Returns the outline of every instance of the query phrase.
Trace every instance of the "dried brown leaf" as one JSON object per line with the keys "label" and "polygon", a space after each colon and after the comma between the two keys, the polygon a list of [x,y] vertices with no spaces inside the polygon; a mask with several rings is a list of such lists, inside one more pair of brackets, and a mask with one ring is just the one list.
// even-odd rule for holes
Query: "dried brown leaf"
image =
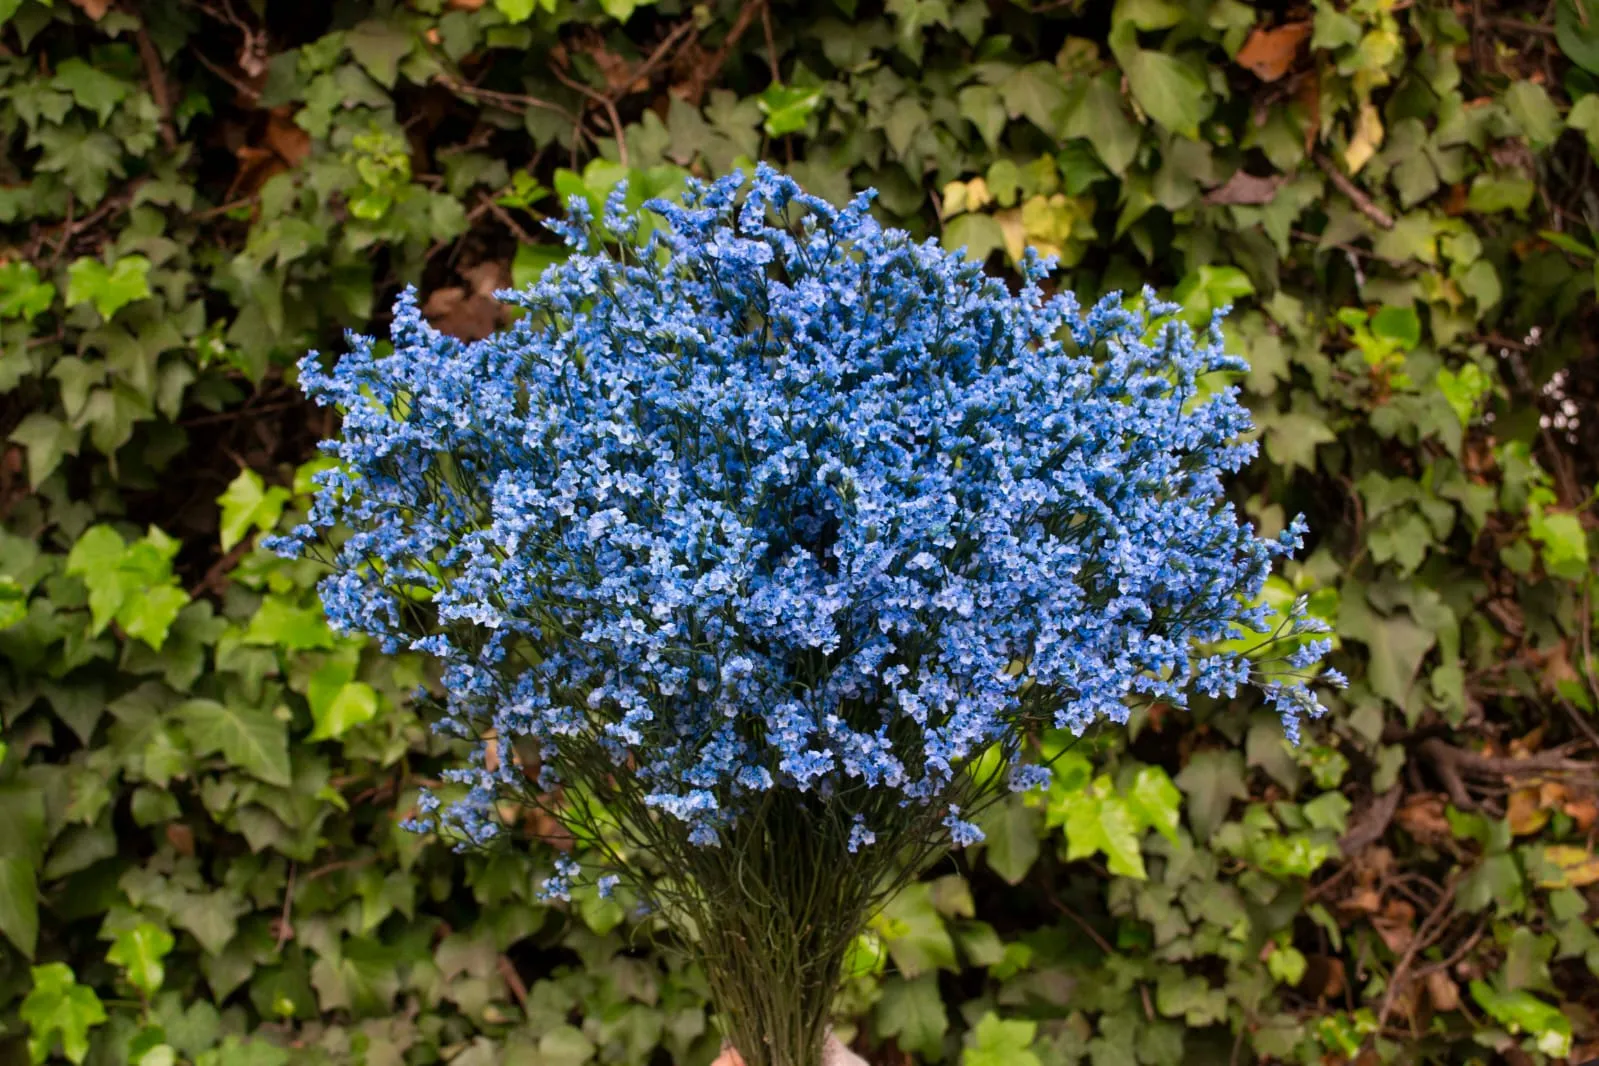
{"label": "dried brown leaf", "polygon": [[1295,22],[1272,28],[1255,28],[1235,58],[1235,62],[1251,71],[1263,81],[1270,82],[1280,79],[1291,69],[1301,46],[1311,34],[1310,22]]}

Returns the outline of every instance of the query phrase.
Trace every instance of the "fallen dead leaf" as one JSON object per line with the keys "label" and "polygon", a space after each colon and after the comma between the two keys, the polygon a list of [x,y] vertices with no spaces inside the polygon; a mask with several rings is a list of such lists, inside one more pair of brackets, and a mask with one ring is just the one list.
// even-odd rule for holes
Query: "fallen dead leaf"
{"label": "fallen dead leaf", "polygon": [[1261,204],[1269,202],[1284,179],[1280,174],[1267,177],[1255,176],[1239,169],[1224,183],[1206,194],[1204,198],[1205,202],[1212,205],[1245,204]]}
{"label": "fallen dead leaf", "polygon": [[179,854],[191,857],[195,854],[195,844],[193,830],[186,825],[176,822],[167,824],[164,831],[168,841]]}
{"label": "fallen dead leaf", "polygon": [[1460,987],[1443,970],[1432,970],[1425,976],[1425,985],[1429,998],[1437,1012],[1449,1012],[1458,1009],[1460,1002]]}
{"label": "fallen dead leaf", "polygon": [[1434,844],[1450,838],[1451,833],[1450,826],[1445,816],[1446,800],[1441,793],[1418,793],[1408,797],[1395,816],[1396,822],[1421,844]]}
{"label": "fallen dead leaf", "polygon": [[475,11],[484,6],[487,0],[449,0],[448,5],[451,9],[465,11]]}
{"label": "fallen dead leaf", "polygon": [[1251,71],[1264,82],[1278,81],[1291,68],[1301,46],[1311,34],[1310,22],[1295,22],[1272,28],[1255,28],[1235,58],[1235,62]]}
{"label": "fallen dead leaf", "polygon": [[112,5],[110,0],[69,0],[72,4],[84,12],[87,16],[96,21],[102,19]]}
{"label": "fallen dead leaf", "polygon": [[1390,951],[1400,954],[1409,946],[1415,931],[1415,907],[1402,899],[1390,899],[1385,906],[1381,914],[1373,916],[1371,924]]}
{"label": "fallen dead leaf", "polygon": [[1517,789],[1511,794],[1507,805],[1506,816],[1513,834],[1517,836],[1522,836],[1536,833],[1546,825],[1550,817],[1550,812],[1541,802],[1539,789],[1535,787]]}
{"label": "fallen dead leaf", "polygon": [[279,107],[271,112],[263,138],[264,144],[289,167],[296,167],[307,158],[311,149],[311,136],[293,121],[293,110],[287,107]]}
{"label": "fallen dead leaf", "polygon": [[425,301],[422,310],[429,323],[442,332],[462,340],[475,341],[489,336],[497,327],[501,311],[499,303],[491,299],[457,286],[435,289]]}
{"label": "fallen dead leaf", "polygon": [[1551,845],[1544,848],[1543,856],[1546,861],[1559,869],[1559,874],[1539,881],[1540,887],[1556,889],[1571,887],[1583,887],[1599,882],[1599,857],[1589,850],[1571,845]]}
{"label": "fallen dead leaf", "polygon": [[1328,955],[1313,955],[1307,959],[1307,965],[1305,975],[1299,986],[1300,990],[1313,997],[1329,999],[1342,995],[1346,982],[1346,973],[1343,961],[1339,957]]}
{"label": "fallen dead leaf", "polygon": [[1584,832],[1590,830],[1599,819],[1599,804],[1592,796],[1567,801],[1562,808],[1563,812],[1575,822],[1578,829]]}

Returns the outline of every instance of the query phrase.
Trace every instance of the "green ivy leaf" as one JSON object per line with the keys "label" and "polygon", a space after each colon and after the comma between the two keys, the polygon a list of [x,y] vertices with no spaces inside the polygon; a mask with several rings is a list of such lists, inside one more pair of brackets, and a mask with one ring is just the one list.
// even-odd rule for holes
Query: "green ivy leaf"
{"label": "green ivy leaf", "polygon": [[1534,1035],[1540,1052],[1555,1057],[1564,1057],[1570,1054],[1572,1041],[1571,1023],[1563,1012],[1524,990],[1499,992],[1482,979],[1472,980],[1469,986],[1473,999],[1491,1016],[1514,1034],[1524,1032]]}
{"label": "green ivy leaf", "polygon": [[131,84],[107,73],[78,57],[74,56],[60,62],[52,84],[69,93],[77,104],[95,113],[102,126],[121,102],[134,90]]}
{"label": "green ivy leaf", "polygon": [[1573,581],[1581,581],[1588,572],[1588,558],[1587,532],[1577,515],[1569,512],[1549,512],[1538,507],[1529,510],[1529,530],[1533,538],[1539,543],[1544,566],[1551,575]]}
{"label": "green ivy leaf", "polygon": [[1169,841],[1175,843],[1180,819],[1181,794],[1163,768],[1155,766],[1142,766],[1135,774],[1130,788],[1125,793],[1127,805],[1141,826],[1155,830]]}
{"label": "green ivy leaf", "polygon": [[980,826],[985,835],[984,854],[987,865],[1009,884],[1020,884],[1040,854],[1041,811],[1027,803],[1024,795],[1009,795],[986,811]]}
{"label": "green ivy leaf", "polygon": [[878,1036],[894,1039],[900,1048],[928,1059],[936,1059],[941,1054],[943,1038],[949,1023],[935,975],[930,973],[909,979],[893,975],[883,982],[881,996],[874,1011]]}
{"label": "green ivy leaf", "polygon": [[1129,51],[1122,67],[1131,92],[1143,111],[1161,125],[1182,136],[1194,139],[1199,138],[1199,123],[1209,116],[1211,109],[1211,94],[1203,76],[1181,60],[1166,53],[1143,49]]}
{"label": "green ivy leaf", "polygon": [[56,288],[52,283],[41,281],[37,270],[32,264],[24,262],[7,262],[0,265],[0,317],[17,318],[30,322],[50,307],[56,297]]}
{"label": "green ivy leaf", "polygon": [[813,87],[806,88],[787,86],[774,81],[756,99],[762,114],[766,116],[763,127],[767,134],[774,137],[803,131],[810,116],[818,107],[822,100],[821,90]]}
{"label": "green ivy leaf", "polygon": [[1136,157],[1142,133],[1128,112],[1113,72],[1106,72],[1095,77],[1078,79],[1069,98],[1061,137],[1086,139],[1109,171],[1118,176],[1123,175]]}
{"label": "green ivy leaf", "polygon": [[77,455],[82,436],[82,430],[67,423],[53,415],[36,411],[25,416],[8,439],[26,448],[30,485],[37,488],[52,474],[66,455]]}
{"label": "green ivy leaf", "polygon": [[1479,400],[1490,391],[1491,385],[1487,377],[1475,363],[1466,363],[1458,372],[1444,368],[1435,375],[1434,381],[1463,427],[1469,426]]}
{"label": "green ivy leaf", "polygon": [[300,608],[282,596],[269,596],[264,599],[251,620],[243,639],[246,644],[276,646],[289,651],[298,651],[332,648],[336,639],[328,625],[320,603]]}
{"label": "green ivy leaf", "polygon": [[32,959],[36,950],[39,925],[37,875],[35,863],[27,857],[16,855],[0,855],[0,931],[27,959]]}
{"label": "green ivy leaf", "polygon": [[1534,150],[1541,150],[1554,142],[1561,132],[1562,124],[1560,113],[1542,86],[1527,80],[1517,80],[1511,83],[1504,96],[1505,107]]}
{"label": "green ivy leaf", "polygon": [[1032,1048],[1037,1035],[1037,1022],[1003,1019],[989,1011],[978,1022],[969,1035],[967,1044],[962,1055],[962,1066],[1042,1066],[1041,1061]]}
{"label": "green ivy leaf", "polygon": [[330,697],[323,699],[312,697],[310,702],[315,727],[308,738],[313,741],[336,739],[352,728],[373,719],[378,711],[378,695],[371,685],[363,682],[349,681],[339,686]]}
{"label": "green ivy leaf", "polygon": [[872,921],[870,928],[882,937],[899,972],[909,978],[937,969],[956,969],[956,958],[953,940],[933,902],[931,883],[919,882],[908,886],[894,897]]}
{"label": "green ivy leaf", "polygon": [[1049,816],[1050,822],[1063,824],[1068,841],[1067,857],[1069,861],[1089,857],[1097,852],[1106,855],[1108,868],[1113,874],[1143,880],[1147,877],[1139,847],[1139,826],[1128,803],[1116,793],[1108,776],[1102,775],[1087,787],[1079,790],[1051,794]]}
{"label": "green ivy leaf", "polygon": [[223,552],[229,551],[254,529],[265,532],[274,528],[289,497],[288,491],[278,485],[268,489],[258,473],[245,468],[229,485],[218,501],[221,508],[220,542]]}
{"label": "green ivy leaf", "polygon": [[160,989],[165,977],[164,958],[174,948],[174,937],[165,929],[148,921],[142,921],[118,934],[107,956],[107,960],[123,968],[128,982],[147,999]]}
{"label": "green ivy leaf", "polygon": [[103,319],[110,320],[118,310],[132,302],[149,297],[148,273],[152,263],[142,255],[130,255],[119,258],[109,269],[97,259],[87,257],[79,258],[70,265],[66,300],[69,307],[91,302]]}
{"label": "green ivy leaf", "polygon": [[1187,812],[1197,840],[1206,841],[1225,818],[1232,801],[1248,799],[1248,791],[1245,785],[1246,771],[1242,755],[1235,750],[1204,749],[1194,753],[1175,779],[1175,784],[1188,798]]}
{"label": "green ivy leaf", "polygon": [[270,784],[287,787],[292,783],[285,725],[268,711],[263,709],[227,705],[210,699],[194,699],[181,704],[174,713],[186,722],[188,736],[195,753],[201,756],[220,753],[232,764]]}
{"label": "green ivy leaf", "polygon": [[1573,63],[1592,74],[1599,74],[1599,19],[1595,18],[1591,8],[1578,12],[1577,3],[1586,3],[1586,0],[1558,0],[1555,22],[1556,40],[1561,50]]}
{"label": "green ivy leaf", "polygon": [[81,1064],[87,1056],[89,1048],[88,1032],[108,1019],[104,1007],[92,988],[78,984],[71,967],[58,962],[31,968],[32,987],[20,1006],[20,1016],[30,1029],[29,1047],[34,1063],[44,1063],[58,1042],[62,1053],[71,1063]]}

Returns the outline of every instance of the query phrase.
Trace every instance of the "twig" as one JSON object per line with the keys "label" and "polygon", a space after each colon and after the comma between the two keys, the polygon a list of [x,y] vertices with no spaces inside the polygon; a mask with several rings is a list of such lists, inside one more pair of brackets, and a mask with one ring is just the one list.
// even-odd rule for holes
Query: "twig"
{"label": "twig", "polygon": [[693,19],[687,19],[672,30],[661,42],[651,54],[635,71],[631,72],[624,85],[616,90],[613,95],[625,92],[626,88],[646,79],[665,58],[668,54],[683,38],[696,35]]}
{"label": "twig", "polygon": [[769,0],[762,0],[760,7],[762,19],[770,73],[773,83],[781,84],[782,80],[778,61]]}
{"label": "twig", "polygon": [[692,103],[698,104],[710,80],[720,69],[741,37],[751,24],[765,0],[746,0],[727,36],[707,63],[695,73],[689,96]]}
{"label": "twig", "polygon": [[1398,807],[1403,791],[1398,785],[1394,785],[1381,795],[1376,797],[1357,820],[1356,824],[1338,841],[1340,849],[1345,856],[1351,856],[1383,837]]}
{"label": "twig", "polygon": [[1378,1015],[1377,1028],[1382,1030],[1406,973],[1419,951],[1430,944],[1433,934],[1449,920],[1449,906],[1453,899],[1459,875],[1457,871],[1450,879],[1435,907],[1417,930],[1405,952],[1391,974]]}
{"label": "twig", "polygon": [[525,1006],[528,993],[526,986],[508,956],[501,954],[497,961],[497,970],[508,989],[519,1006]]}
{"label": "twig", "polygon": [[448,74],[441,74],[435,79],[447,88],[462,95],[496,104],[511,110],[519,108],[533,107],[552,111],[567,117],[573,117],[566,108],[552,102],[526,94],[518,94],[478,88]]}
{"label": "twig", "polygon": [[[610,97],[566,76],[558,67],[551,65],[548,69],[554,77],[568,87],[582,94],[605,109],[612,128],[612,132],[618,151],[618,162],[624,167],[629,167],[629,159],[622,122],[614,102]],[[577,123],[581,126],[581,114]]]}
{"label": "twig", "polygon": [[159,129],[163,142],[169,150],[175,149],[178,143],[175,129],[171,96],[160,57],[145,27],[141,25],[136,34],[137,47],[150,84],[151,94],[160,114]]}
{"label": "twig", "polygon": [[1078,925],[1101,950],[1108,956],[1115,954],[1113,947],[1095,930],[1082,917],[1057,898],[1051,897],[1050,902],[1055,908]]}
{"label": "twig", "polygon": [[374,854],[354,859],[340,860],[326,864],[311,872],[307,877],[307,881],[315,880],[332,873],[341,870],[361,867],[370,864],[378,857]]}
{"label": "twig", "polygon": [[1380,208],[1324,155],[1316,152],[1313,158],[1317,164],[1327,175],[1333,185],[1346,195],[1361,212],[1383,229],[1392,229],[1395,224],[1394,218]]}
{"label": "twig", "polygon": [[251,101],[259,100],[260,95],[259,91],[236,79],[203,54],[199,49],[191,49],[190,53],[196,58],[210,71],[233,88],[244,98]]}
{"label": "twig", "polygon": [[1587,685],[1594,698],[1594,707],[1599,711],[1599,672],[1595,668],[1593,649],[1591,590],[1593,582],[1591,573],[1585,582],[1582,595],[1580,632]]}
{"label": "twig", "polygon": [[524,244],[532,244],[537,243],[536,239],[530,234],[499,204],[490,196],[484,194],[483,205],[497,218],[516,235],[519,241]]}
{"label": "twig", "polygon": [[283,902],[279,918],[275,951],[280,953],[286,943],[293,935],[293,928],[291,922],[292,899],[295,887],[296,863],[291,859],[289,866]]}

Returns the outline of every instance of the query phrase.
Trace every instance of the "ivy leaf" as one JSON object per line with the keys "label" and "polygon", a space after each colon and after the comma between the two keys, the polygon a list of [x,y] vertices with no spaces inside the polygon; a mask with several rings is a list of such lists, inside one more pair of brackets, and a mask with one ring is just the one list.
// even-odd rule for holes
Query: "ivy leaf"
{"label": "ivy leaf", "polygon": [[1175,784],[1188,798],[1187,813],[1197,839],[1207,841],[1225,818],[1232,801],[1248,799],[1248,791],[1245,785],[1246,771],[1242,755],[1237,750],[1205,749],[1193,754],[1175,779]]}
{"label": "ivy leaf", "polygon": [[1143,766],[1135,773],[1131,787],[1125,791],[1127,805],[1141,825],[1155,830],[1172,843],[1176,843],[1180,816],[1181,794],[1163,768],[1155,766]]}
{"label": "ivy leaf", "polygon": [[1529,531],[1534,539],[1539,542],[1544,565],[1551,575],[1573,581],[1581,581],[1588,572],[1588,558],[1587,533],[1577,515],[1567,512],[1547,512],[1539,507],[1529,511]]}
{"label": "ivy leaf", "polygon": [[1023,795],[1009,795],[986,812],[980,826],[984,833],[984,854],[987,865],[1009,884],[1020,884],[1040,854],[1041,811],[1027,803]]}
{"label": "ivy leaf", "polygon": [[347,32],[345,40],[353,59],[385,89],[392,89],[395,84],[399,62],[410,53],[415,44],[414,37],[403,28],[381,19],[369,18],[359,23]]}
{"label": "ivy leaf", "polygon": [[1570,1054],[1572,1041],[1571,1024],[1563,1012],[1524,990],[1499,992],[1483,980],[1475,979],[1469,985],[1473,999],[1495,1020],[1515,1034],[1525,1032],[1534,1035],[1539,1051],[1554,1057],[1565,1057]]}
{"label": "ivy leaf", "polygon": [[336,739],[352,728],[374,718],[378,710],[378,696],[372,686],[364,682],[350,681],[339,686],[328,699],[310,699],[314,727],[308,739],[315,741],[319,740]]}
{"label": "ivy leaf", "polygon": [[1599,74],[1599,19],[1594,19],[1591,9],[1578,12],[1577,5],[1587,0],[1558,0],[1555,22],[1556,40],[1561,50],[1574,63],[1591,74]]}
{"label": "ivy leaf", "polygon": [[762,114],[766,116],[763,127],[767,134],[774,137],[803,131],[810,116],[822,102],[821,89],[785,86],[774,81],[756,99]]}
{"label": "ivy leaf", "polygon": [[44,150],[36,168],[41,171],[61,174],[68,187],[86,204],[98,204],[104,197],[110,179],[124,177],[122,144],[108,132],[88,129],[74,119],[57,126],[43,126],[34,137]]}
{"label": "ivy leaf", "polygon": [[220,542],[223,552],[229,551],[247,535],[252,528],[262,531],[268,531],[274,528],[289,497],[288,491],[277,485],[267,490],[260,475],[249,469],[244,469],[229,485],[218,501],[221,507]]}
{"label": "ivy leaf", "polygon": [[494,6],[510,22],[514,24],[523,22],[530,18],[536,8],[537,0],[494,0]]}
{"label": "ivy leaf", "polygon": [[110,525],[101,524],[89,528],[75,542],[66,559],[65,573],[82,578],[89,594],[93,632],[97,635],[110,622],[121,605],[124,595],[124,584],[120,571],[121,561],[126,552],[126,542]]}
{"label": "ivy leaf", "polygon": [[7,439],[23,446],[27,451],[29,484],[36,489],[52,474],[66,455],[77,455],[82,436],[82,430],[72,426],[53,415],[36,411],[25,416]]}
{"label": "ivy leaf", "polygon": [[1065,139],[1079,138],[1088,140],[1107,169],[1117,176],[1123,175],[1136,156],[1142,132],[1128,113],[1113,72],[1107,72],[1096,77],[1080,79],[1068,105],[1062,135]]}
{"label": "ivy leaf", "polygon": [[299,651],[332,648],[335,643],[334,634],[327,624],[325,615],[319,603],[300,608],[282,596],[268,596],[261,604],[252,618],[243,639],[245,644],[275,646],[291,651]]}
{"label": "ivy leaf", "polygon": [[33,959],[37,944],[38,926],[38,902],[37,873],[35,863],[26,857],[17,855],[0,856],[0,931],[27,959]]}
{"label": "ivy leaf", "polygon": [[927,1059],[935,1059],[941,1054],[943,1037],[948,1028],[948,1019],[934,974],[929,973],[910,979],[893,975],[883,982],[881,996],[875,1007],[876,1030],[880,1037],[893,1038],[898,1046],[905,1051],[918,1054]]}
{"label": "ivy leaf", "polygon": [[181,704],[174,712],[185,721],[190,742],[196,754],[201,756],[220,753],[232,764],[250,773],[266,783],[286,787],[292,783],[285,725],[265,709],[231,706],[209,699],[194,699]]}
{"label": "ivy leaf", "polygon": [[1505,107],[1533,149],[1541,150],[1554,142],[1561,132],[1562,124],[1560,113],[1543,87],[1529,80],[1515,80],[1504,94]]}
{"label": "ivy leaf", "polygon": [[1203,77],[1180,59],[1162,52],[1135,48],[1127,53],[1123,71],[1134,98],[1145,113],[1161,125],[1185,137],[1198,140],[1200,123],[1209,116],[1211,109],[1210,89]]}
{"label": "ivy leaf", "polygon": [[58,1039],[62,1054],[72,1063],[81,1064],[87,1056],[89,1048],[88,1031],[108,1019],[103,1005],[92,988],[78,984],[71,967],[58,962],[31,968],[32,987],[20,1006],[20,1016],[30,1029],[29,1047],[34,1062],[39,1063],[49,1059]]}
{"label": "ivy leaf", "polygon": [[1446,368],[1438,371],[1434,378],[1435,384],[1443,395],[1463,427],[1469,426],[1478,402],[1491,388],[1488,378],[1475,363],[1467,363],[1457,372]]}
{"label": "ivy leaf", "polygon": [[0,317],[17,318],[30,322],[50,307],[56,297],[56,287],[51,283],[41,281],[37,270],[32,264],[24,262],[10,262],[0,264]]}
{"label": "ivy leaf", "polygon": [[936,969],[957,969],[954,942],[932,900],[932,885],[925,882],[916,882],[908,886],[892,899],[871,922],[871,928],[882,937],[899,972],[908,979]]}
{"label": "ivy leaf", "polygon": [[989,1011],[979,1021],[968,1036],[968,1043],[962,1054],[962,1066],[1042,1066],[1041,1059],[1031,1050],[1037,1034],[1037,1022],[1003,1019]]}
{"label": "ivy leaf", "polygon": [[163,959],[174,948],[174,938],[166,929],[147,921],[142,921],[118,934],[107,956],[107,960],[122,967],[129,983],[147,999],[160,989],[165,977]]}
{"label": "ivy leaf", "polygon": [[1008,117],[1006,107],[999,91],[991,86],[983,85],[973,85],[962,89],[956,98],[961,116],[973,123],[986,144],[992,149],[997,147]]}
{"label": "ivy leaf", "polygon": [[102,126],[117,107],[133,90],[129,83],[106,73],[75,56],[59,63],[53,85],[70,93],[77,104],[95,113]]}
{"label": "ivy leaf", "polygon": [[992,215],[975,213],[957,216],[946,223],[943,232],[943,242],[946,248],[964,248],[968,257],[976,262],[984,262],[995,251],[1004,248],[1006,244],[1004,229]]}
{"label": "ivy leaf", "polygon": [[1109,870],[1114,874],[1144,880],[1147,876],[1139,848],[1139,829],[1128,803],[1114,791],[1109,776],[1100,776],[1088,788],[1052,797],[1051,819],[1062,821],[1068,840],[1067,857],[1069,861],[1088,857],[1099,851],[1107,857]]}
{"label": "ivy leaf", "polygon": [[69,307],[92,302],[101,317],[109,321],[119,309],[136,300],[147,298],[152,294],[148,284],[149,260],[140,254],[120,257],[109,269],[96,258],[81,257],[70,265],[66,300]]}
{"label": "ivy leaf", "polygon": [[997,88],[1008,114],[1012,117],[1025,117],[1047,135],[1055,133],[1059,126],[1059,113],[1067,100],[1061,73],[1052,63],[1036,62],[1017,69]]}
{"label": "ivy leaf", "polygon": [[512,283],[515,288],[524,289],[536,283],[546,269],[567,259],[570,251],[563,246],[523,243],[518,246],[512,262]]}

